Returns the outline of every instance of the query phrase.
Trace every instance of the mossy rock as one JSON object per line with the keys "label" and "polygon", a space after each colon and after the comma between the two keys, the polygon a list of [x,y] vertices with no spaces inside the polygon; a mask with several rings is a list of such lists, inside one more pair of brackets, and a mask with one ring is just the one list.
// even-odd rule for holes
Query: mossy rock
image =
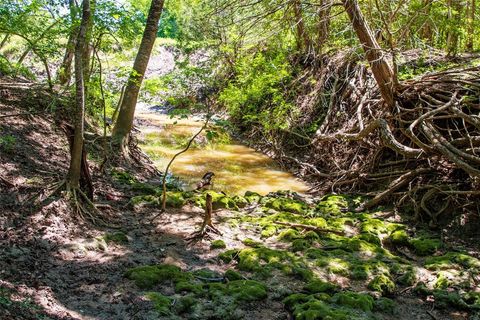
{"label": "mossy rock", "polygon": [[435,253],[438,249],[440,249],[443,245],[442,241],[439,239],[429,238],[425,238],[421,237],[419,238],[412,239],[408,242],[412,247],[417,255],[424,256],[430,255]]}
{"label": "mossy rock", "polygon": [[261,237],[264,238],[269,238],[273,236],[277,233],[277,229],[276,227],[272,225],[267,225],[269,226],[264,227],[262,231],[261,232]]}
{"label": "mossy rock", "polygon": [[240,251],[241,250],[231,249],[229,250],[228,250],[219,254],[218,257],[221,260],[225,263],[229,263],[233,261],[234,260],[238,259],[238,255]]}
{"label": "mossy rock", "polygon": [[157,312],[162,316],[169,316],[173,314],[170,310],[172,303],[173,299],[170,297],[161,294],[156,292],[149,292],[144,296],[152,302]]}
{"label": "mossy rock", "polygon": [[388,223],[383,221],[379,219],[366,219],[361,223],[360,227],[360,231],[363,233],[370,233],[376,235],[384,234],[388,233],[388,229],[387,227]]}
{"label": "mossy rock", "polygon": [[180,281],[175,284],[175,292],[179,293],[190,292],[196,294],[200,294],[203,290],[203,284],[199,283],[195,283],[192,281]]}
{"label": "mossy rock", "polygon": [[192,312],[197,304],[198,304],[198,300],[194,297],[190,295],[186,296],[184,296],[178,299],[174,305],[174,309],[177,314],[182,314]]}
{"label": "mossy rock", "polygon": [[392,295],[396,287],[395,283],[386,275],[378,275],[369,282],[368,287],[369,289],[374,291],[379,292],[383,295]]}
{"label": "mossy rock", "polygon": [[125,273],[125,277],[131,280],[134,280],[137,286],[143,289],[149,289],[163,282],[168,281],[178,282],[183,280],[184,281],[192,280],[192,276],[190,274],[182,272],[180,268],[174,265],[162,264],[158,265],[142,266],[130,269]]}
{"label": "mossy rock", "polygon": [[459,293],[455,292],[451,292],[444,290],[440,290],[436,289],[438,290],[433,290],[433,294],[435,301],[435,303],[436,307],[443,308],[453,307],[455,308],[468,310],[469,309],[469,305],[463,300]]}
{"label": "mossy rock", "polygon": [[457,252],[449,252],[441,256],[432,257],[428,257],[425,262],[425,268],[432,270],[437,270],[458,269],[459,267],[463,267],[467,269],[473,269],[480,270],[480,260],[465,253]]}
{"label": "mossy rock", "polygon": [[372,311],[374,303],[374,299],[370,296],[366,294],[359,293],[353,292],[346,292],[342,293],[337,293],[332,297],[332,302],[339,305],[347,306],[353,308],[360,309],[364,311]]}
{"label": "mossy rock", "polygon": [[396,303],[392,300],[388,298],[382,297],[378,298],[380,299],[375,300],[374,305],[374,311],[382,312],[385,313],[393,315],[395,312]]}
{"label": "mossy rock", "polygon": [[284,264],[291,264],[294,258],[292,254],[285,251],[271,249],[264,247],[258,248],[249,248],[241,250],[238,254],[238,268],[243,271],[257,271],[261,270],[266,271],[265,267],[273,267],[281,269]]}
{"label": "mossy rock", "polygon": [[304,224],[310,225],[321,228],[329,228],[327,221],[323,218],[321,217],[318,217],[314,218],[308,219],[304,221]]}
{"label": "mossy rock", "polygon": [[286,198],[270,198],[265,202],[264,207],[273,209],[280,212],[281,211],[295,213],[300,214],[304,213],[308,206],[304,203],[300,201],[292,199]]}
{"label": "mossy rock", "polygon": [[296,239],[292,241],[292,243],[291,250],[294,252],[303,251],[310,248],[312,244],[312,241],[307,239]]}
{"label": "mossy rock", "polygon": [[463,295],[462,299],[469,305],[471,309],[478,310],[480,310],[480,292],[475,292],[471,291],[473,292],[469,292]]}
{"label": "mossy rock", "polygon": [[339,290],[338,286],[331,283],[316,279],[307,284],[303,289],[312,294],[317,293],[333,293]]}
{"label": "mossy rock", "polygon": [[254,248],[258,248],[263,247],[263,244],[260,242],[254,240],[250,238],[245,238],[247,239],[242,240],[242,243],[246,246],[248,246]]}
{"label": "mossy rock", "polygon": [[375,245],[377,246],[381,246],[381,244],[382,244],[380,239],[377,235],[369,233],[365,233],[358,235],[358,239],[362,240]]}
{"label": "mossy rock", "polygon": [[251,204],[255,203],[259,203],[262,198],[263,197],[259,194],[255,192],[250,191],[246,191],[244,195],[245,200],[247,200],[247,202]]}
{"label": "mossy rock", "polygon": [[437,274],[437,278],[434,283],[433,286],[435,289],[446,289],[453,285],[455,285],[454,284],[449,277],[449,273],[444,272],[440,272]]}
{"label": "mossy rock", "polygon": [[226,248],[226,245],[224,241],[222,240],[215,240],[210,243],[210,249],[214,250],[215,249],[222,249]]}
{"label": "mossy rock", "polygon": [[229,269],[225,272],[224,277],[230,281],[239,280],[243,280],[244,278],[241,274],[233,270]]}
{"label": "mossy rock", "polygon": [[335,216],[342,215],[345,208],[348,208],[348,200],[346,196],[338,195],[329,195],[322,198],[320,202],[315,206],[315,211],[323,215],[333,215]]}
{"label": "mossy rock", "polygon": [[236,300],[241,301],[253,301],[265,299],[267,297],[267,293],[266,286],[259,282],[252,280],[234,280],[227,283],[227,293],[233,296]]}
{"label": "mossy rock", "polygon": [[117,232],[104,234],[103,238],[107,244],[111,242],[119,244],[123,244],[128,243],[129,240],[126,234],[120,231]]}
{"label": "mossy rock", "polygon": [[242,208],[246,207],[249,203],[249,201],[244,197],[237,195],[236,195],[232,197],[232,199],[235,203],[238,208]]}
{"label": "mossy rock", "polygon": [[405,246],[409,244],[410,238],[406,230],[397,230],[393,232],[392,232],[388,238],[388,241],[393,244],[396,245]]}
{"label": "mossy rock", "polygon": [[290,242],[296,239],[304,238],[303,237],[297,230],[289,228],[289,229],[284,230],[278,234],[277,239],[279,240],[286,241]]}
{"label": "mossy rock", "polygon": [[410,286],[414,285],[417,281],[417,275],[415,269],[412,268],[408,270],[397,279],[397,281],[398,283],[406,286]]}
{"label": "mossy rock", "polygon": [[221,209],[229,209],[238,210],[238,207],[235,201],[235,200],[228,196],[225,195],[221,197],[212,201],[212,207],[214,210]]}

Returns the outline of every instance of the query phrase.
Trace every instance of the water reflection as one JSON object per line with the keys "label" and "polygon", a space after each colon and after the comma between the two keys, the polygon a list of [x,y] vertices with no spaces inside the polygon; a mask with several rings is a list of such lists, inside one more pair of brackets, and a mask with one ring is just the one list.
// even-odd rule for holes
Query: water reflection
{"label": "water reflection", "polygon": [[[224,191],[228,193],[242,194],[248,190],[264,194],[274,191],[287,189],[299,192],[306,192],[309,187],[289,173],[280,170],[270,158],[252,149],[238,143],[224,144],[209,143],[205,146],[195,147],[178,157],[172,166],[171,171],[189,184],[192,189],[206,171],[211,171],[215,172],[214,189]],[[152,157],[160,170],[164,170],[172,156],[182,148],[190,137],[202,126],[203,122],[199,119],[188,119],[179,120],[171,119],[166,115],[146,113],[137,115],[140,120],[142,135],[141,148]],[[205,142],[205,138],[199,139],[200,143]]]}

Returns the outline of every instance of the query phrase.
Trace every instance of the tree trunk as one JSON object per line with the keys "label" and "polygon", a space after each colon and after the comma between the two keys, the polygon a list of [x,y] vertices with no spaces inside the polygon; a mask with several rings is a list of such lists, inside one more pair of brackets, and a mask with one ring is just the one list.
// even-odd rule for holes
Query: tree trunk
{"label": "tree trunk", "polygon": [[432,2],[432,0],[423,0],[424,16],[426,17],[426,21],[424,23],[420,31],[420,34],[421,38],[427,40],[430,45],[433,45],[433,34],[431,22],[429,19],[431,10]]}
{"label": "tree trunk", "polygon": [[318,31],[317,50],[317,56],[321,57],[325,43],[328,39],[330,31],[330,14],[333,0],[320,0],[320,6],[318,14],[319,21],[317,27]]}
{"label": "tree trunk", "polygon": [[7,42],[10,36],[11,35],[7,33],[2,40],[0,44],[0,49],[3,48],[3,47]]}
{"label": "tree trunk", "polygon": [[75,49],[75,91],[74,130],[73,145],[71,149],[71,158],[69,170],[67,178],[67,188],[80,188],[80,182],[81,170],[84,146],[84,123],[85,101],[84,91],[83,68],[82,63],[86,36],[88,24],[91,15],[90,8],[90,0],[83,0],[82,7],[82,18]]}
{"label": "tree trunk", "polygon": [[473,52],[474,48],[474,38],[475,24],[476,4],[476,0],[471,0],[469,11],[469,15],[467,31],[467,37],[466,50],[469,52]]}
{"label": "tree trunk", "polygon": [[294,19],[294,23],[296,28],[297,38],[297,45],[300,52],[308,53],[310,46],[310,40],[306,31],[305,23],[304,23],[302,11],[301,4],[300,0],[294,0],[293,3]]}
{"label": "tree trunk", "polygon": [[386,59],[383,55],[382,50],[376,40],[363,16],[357,1],[355,0],[342,0],[343,4],[352,24],[353,28],[357,35],[361,43],[375,79],[379,87],[381,95],[385,103],[390,107],[394,107],[394,95],[396,80],[392,69]]}
{"label": "tree trunk", "polygon": [[[454,57],[457,55],[458,51],[460,31],[460,27],[456,24],[454,27],[450,26],[447,33],[447,56]],[[460,0],[448,0],[448,20],[453,21],[457,21],[457,23],[460,23],[462,14],[461,13],[462,9],[462,5]]]}
{"label": "tree trunk", "polygon": [[147,21],[142,40],[134,64],[132,71],[127,82],[125,92],[118,116],[112,134],[112,145],[116,150],[125,154],[126,148],[131,130],[133,126],[134,114],[139,92],[150,57],[153,46],[156,38],[160,16],[163,10],[164,0],[152,0]]}
{"label": "tree trunk", "polygon": [[74,0],[69,0],[69,4],[71,21],[71,28],[63,60],[61,65],[58,71],[57,77],[61,85],[69,84],[71,77],[71,65],[73,60],[76,40],[78,32],[78,27],[75,26],[76,14],[76,6]]}
{"label": "tree trunk", "polygon": [[96,0],[91,0],[90,9],[91,13],[88,21],[86,35],[84,50],[83,56],[83,60],[84,94],[87,99],[88,97],[88,92],[91,70],[91,59],[93,52],[92,38],[93,36],[93,16],[95,12],[96,4]]}

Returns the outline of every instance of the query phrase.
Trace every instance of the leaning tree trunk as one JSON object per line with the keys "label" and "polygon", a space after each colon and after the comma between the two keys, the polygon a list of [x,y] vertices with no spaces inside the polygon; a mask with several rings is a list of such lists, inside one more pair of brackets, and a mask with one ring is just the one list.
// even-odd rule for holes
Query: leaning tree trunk
{"label": "leaning tree trunk", "polygon": [[84,146],[84,119],[85,101],[84,90],[83,67],[82,63],[88,23],[91,14],[90,9],[90,0],[83,0],[82,7],[82,19],[77,38],[75,50],[75,109],[73,146],[71,148],[71,159],[67,179],[67,188],[72,189],[72,188],[77,189],[80,187],[80,181],[82,161]]}
{"label": "leaning tree trunk", "polygon": [[76,43],[76,38],[78,34],[78,27],[75,26],[76,14],[75,12],[76,10],[75,0],[69,0],[70,13],[71,21],[71,28],[65,51],[64,57],[61,65],[59,69],[58,68],[58,73],[57,77],[61,85],[69,84],[71,77],[71,65],[73,60]]}
{"label": "leaning tree trunk", "polygon": [[164,0],[152,0],[147,21],[142,40],[134,64],[132,71],[127,82],[125,92],[118,116],[112,134],[112,145],[116,151],[126,155],[126,148],[131,130],[133,126],[134,114],[139,92],[150,57],[157,34],[159,21],[163,8]]}
{"label": "leaning tree trunk", "polygon": [[305,53],[308,53],[310,46],[310,41],[309,36],[307,32],[303,17],[302,9],[300,0],[293,0],[294,22],[296,30],[297,36],[297,45],[299,50]]}
{"label": "leaning tree trunk", "polygon": [[391,67],[384,56],[382,50],[365,20],[358,4],[358,0],[342,0],[343,5],[351,21],[353,28],[357,35],[361,43],[375,79],[379,87],[381,95],[384,101],[389,107],[393,107],[394,103],[394,96],[396,80],[394,73]]}

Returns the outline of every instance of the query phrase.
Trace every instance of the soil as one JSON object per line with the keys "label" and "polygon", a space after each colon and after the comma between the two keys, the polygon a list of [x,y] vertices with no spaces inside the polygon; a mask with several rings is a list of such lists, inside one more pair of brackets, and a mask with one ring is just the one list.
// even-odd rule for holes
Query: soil
{"label": "soil", "polygon": [[[14,137],[10,146],[1,145],[0,155],[0,293],[8,293],[10,300],[0,300],[0,319],[160,319],[152,304],[132,281],[124,277],[125,271],[132,267],[163,263],[174,264],[188,271],[204,268],[224,272],[232,265],[222,263],[216,258],[221,249],[211,250],[208,241],[200,241],[189,245],[186,240],[201,226],[203,210],[190,205],[160,214],[159,209],[151,206],[130,206],[129,201],[136,192],[99,171],[99,161],[90,160],[95,188],[95,202],[101,210],[103,220],[115,228],[95,226],[72,211],[69,202],[60,197],[37,210],[32,210],[32,196],[48,194],[48,189],[64,178],[68,167],[68,145],[64,134],[56,125],[43,89],[32,83],[21,83],[16,80],[3,78],[0,82],[0,115],[31,113],[33,114],[0,118],[0,135]],[[398,296],[400,313],[387,319],[468,319],[465,312],[435,310],[432,304],[412,296],[408,290]],[[224,240],[228,248],[244,248],[240,240],[249,237],[258,239],[258,232],[231,226],[228,222],[233,213],[227,210],[215,211],[214,222],[223,235],[215,238]],[[252,303],[244,319],[292,319],[281,303],[269,297],[266,301]],[[158,178],[136,168],[125,168],[139,180],[155,184]],[[127,235],[128,242],[120,244],[102,241],[102,236],[120,231]],[[285,244],[266,241],[267,246],[280,249]],[[290,282],[283,285],[292,288],[298,284]]]}

